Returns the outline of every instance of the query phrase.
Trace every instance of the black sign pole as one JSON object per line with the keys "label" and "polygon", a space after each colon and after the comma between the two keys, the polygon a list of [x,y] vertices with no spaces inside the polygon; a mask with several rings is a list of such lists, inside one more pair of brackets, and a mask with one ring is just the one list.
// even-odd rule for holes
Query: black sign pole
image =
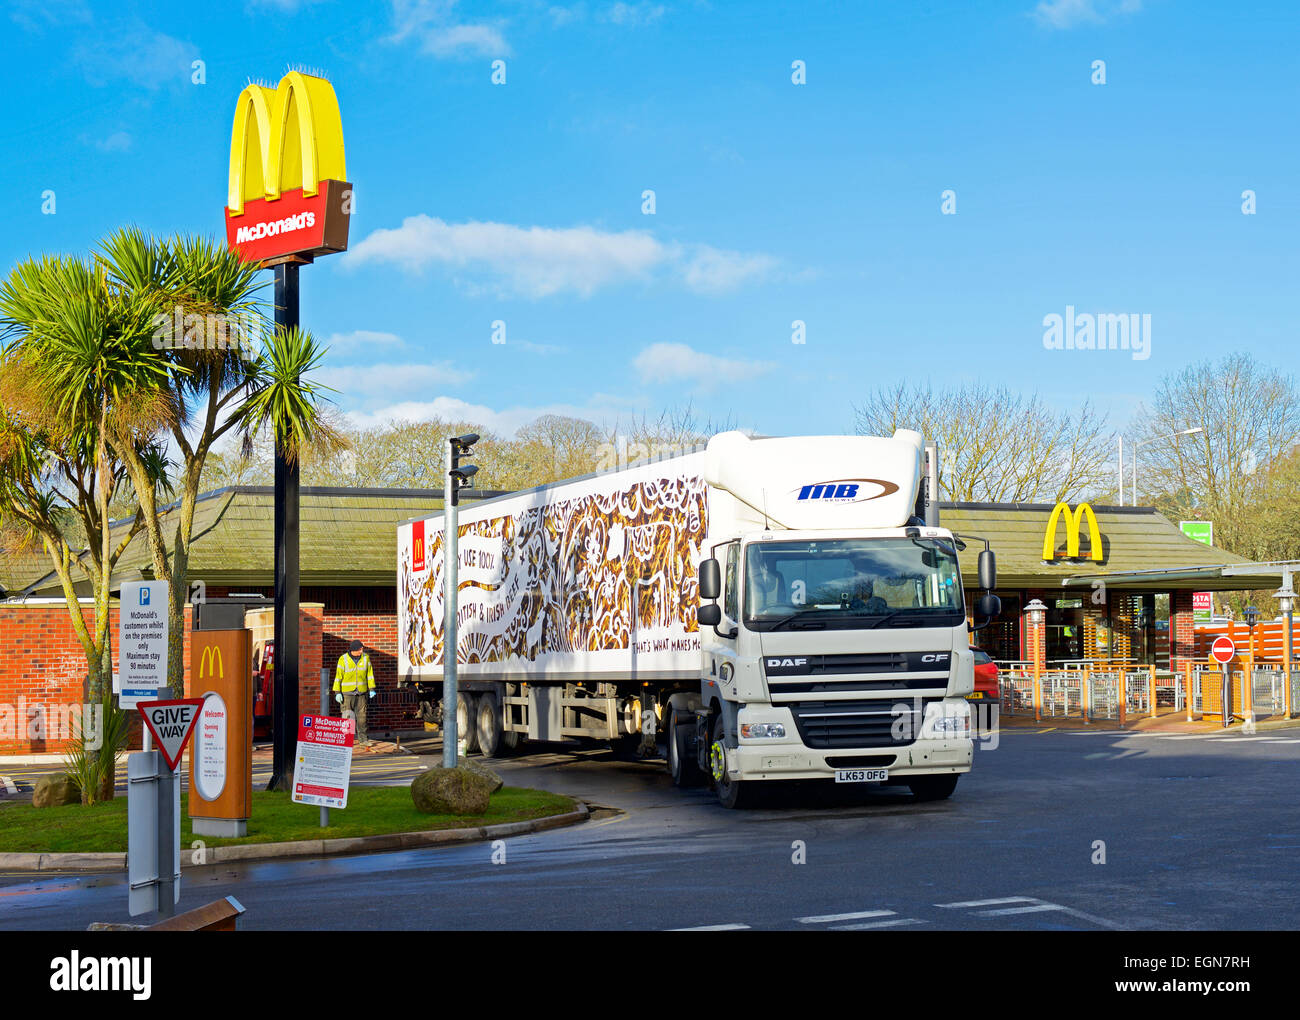
{"label": "black sign pole", "polygon": [[[273,665],[273,770],[267,790],[290,790],[299,704],[299,464],[296,458],[291,464],[277,436],[275,451],[274,484],[275,616],[274,628],[275,650]],[[299,262],[287,260],[275,265],[275,322],[277,329],[290,329],[299,326]]]}

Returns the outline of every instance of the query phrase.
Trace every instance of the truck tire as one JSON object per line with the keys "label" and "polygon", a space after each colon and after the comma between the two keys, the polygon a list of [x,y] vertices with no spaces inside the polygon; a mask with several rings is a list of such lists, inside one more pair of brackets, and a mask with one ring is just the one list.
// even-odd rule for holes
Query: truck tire
{"label": "truck tire", "polygon": [[951,796],[955,789],[959,778],[959,774],[919,776],[909,781],[908,785],[915,798],[920,801],[932,801],[946,799]]}
{"label": "truck tire", "polygon": [[477,722],[477,741],[480,752],[484,757],[493,758],[498,757],[503,735],[503,723],[500,704],[496,696],[490,693],[484,693],[477,698],[476,718]]}
{"label": "truck tire", "polygon": [[687,713],[684,718],[676,709],[671,709],[669,716],[669,724],[667,732],[667,754],[670,774],[673,784],[681,789],[699,785],[702,779],[697,763],[694,750],[690,745],[689,739],[695,728],[694,714]]}
{"label": "truck tire", "polygon": [[472,693],[459,691],[456,701],[456,727],[458,739],[465,739],[466,754],[474,753],[478,748],[477,721],[476,717],[477,699]]}
{"label": "truck tire", "polygon": [[714,721],[710,748],[711,774],[715,791],[722,806],[729,809],[735,809],[747,806],[753,799],[753,781],[730,780],[725,769],[725,726],[723,718],[720,714]]}

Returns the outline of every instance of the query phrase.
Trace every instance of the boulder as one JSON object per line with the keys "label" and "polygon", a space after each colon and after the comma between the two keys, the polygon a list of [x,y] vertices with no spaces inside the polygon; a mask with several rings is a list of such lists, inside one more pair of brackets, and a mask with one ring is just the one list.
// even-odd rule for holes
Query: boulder
{"label": "boulder", "polygon": [[40,808],[82,803],[81,790],[73,777],[64,772],[63,774],[42,777],[36,784],[32,799],[33,807]]}
{"label": "boulder", "polygon": [[420,812],[430,814],[448,814],[460,816],[479,816],[486,813],[492,788],[490,781],[475,772],[463,767],[453,769],[439,768],[430,769],[420,775],[412,782],[411,791],[415,806]]}
{"label": "boulder", "polygon": [[489,793],[497,793],[505,784],[500,776],[477,759],[464,757],[460,763],[462,767],[480,776],[491,784]]}

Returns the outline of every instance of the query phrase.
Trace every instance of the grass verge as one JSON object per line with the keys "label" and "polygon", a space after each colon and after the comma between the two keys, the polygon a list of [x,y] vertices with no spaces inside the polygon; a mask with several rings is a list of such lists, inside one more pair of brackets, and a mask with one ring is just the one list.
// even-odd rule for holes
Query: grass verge
{"label": "grass verge", "polygon": [[[319,827],[319,808],[293,803],[287,794],[254,790],[247,837],[228,839],[193,835],[187,809],[187,793],[181,793],[181,835],[183,851],[200,838],[208,847],[303,840],[326,839],[500,824],[550,816],[575,810],[572,799],[540,790],[505,787],[492,796],[487,814],[475,817],[421,814],[413,805],[409,787],[353,787],[346,810],[331,809],[329,827]],[[74,805],[36,809],[29,804],[11,804],[0,812],[0,852],[125,852],[127,848],[127,800],[125,796],[90,806]]]}

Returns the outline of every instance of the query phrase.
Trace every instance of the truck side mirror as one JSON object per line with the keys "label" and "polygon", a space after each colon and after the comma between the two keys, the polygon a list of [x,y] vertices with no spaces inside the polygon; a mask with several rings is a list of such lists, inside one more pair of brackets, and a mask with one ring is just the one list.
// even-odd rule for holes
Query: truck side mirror
{"label": "truck side mirror", "polygon": [[977,608],[978,614],[986,620],[991,620],[999,615],[1001,611],[1001,603],[999,597],[989,592],[985,592],[979,599],[977,603]]}
{"label": "truck side mirror", "polygon": [[995,555],[991,549],[986,549],[980,552],[978,559],[978,575],[979,587],[988,593],[997,587],[996,568],[996,562]]}
{"label": "truck side mirror", "polygon": [[700,626],[717,626],[721,623],[722,615],[720,607],[716,603],[713,602],[700,606],[697,611],[697,619]]}
{"label": "truck side mirror", "polygon": [[699,569],[699,591],[701,599],[708,600],[715,600],[721,596],[721,571],[719,561],[715,558],[709,558],[701,561]]}

